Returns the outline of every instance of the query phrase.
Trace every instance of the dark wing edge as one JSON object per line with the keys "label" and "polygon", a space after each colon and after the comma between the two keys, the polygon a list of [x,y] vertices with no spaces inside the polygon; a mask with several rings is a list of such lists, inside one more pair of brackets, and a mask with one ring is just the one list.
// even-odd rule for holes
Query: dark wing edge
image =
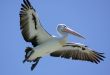
{"label": "dark wing edge", "polygon": [[51,38],[51,36],[42,26],[38,17],[38,15],[37,15],[35,10],[29,1],[30,0],[23,0],[23,3],[21,5],[22,7],[21,8],[19,16],[20,14],[20,27],[23,37],[26,42],[31,42],[33,46],[35,46],[42,43],[50,38]]}
{"label": "dark wing edge", "polygon": [[65,58],[68,59],[73,58],[71,59],[78,60],[87,61],[98,64],[99,63],[101,63],[99,62],[104,60],[102,59],[106,57],[102,55],[105,53],[100,53],[92,50],[86,46],[78,44],[72,44],[70,45],[69,43],[68,45],[64,45],[64,47],[60,49],[59,50],[54,52],[50,54],[50,56],[57,57]]}
{"label": "dark wing edge", "polygon": [[[32,17],[31,14],[34,16],[35,9],[34,9],[28,0],[23,0],[24,3],[21,4],[22,7],[21,8],[20,15],[19,13],[20,17],[20,28],[22,32],[22,36],[23,35],[25,41],[30,42],[31,42],[34,37],[35,37],[35,33],[33,33],[32,34],[30,29],[31,25],[33,25],[32,28],[34,29],[35,28],[35,24],[31,23],[33,24],[30,25],[29,21]],[[35,21],[34,17],[33,20],[34,21]],[[34,30],[32,31],[34,32]]]}

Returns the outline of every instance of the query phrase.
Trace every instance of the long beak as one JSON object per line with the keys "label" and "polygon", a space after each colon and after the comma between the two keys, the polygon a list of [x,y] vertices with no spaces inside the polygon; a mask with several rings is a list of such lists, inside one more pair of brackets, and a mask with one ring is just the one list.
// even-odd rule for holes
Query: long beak
{"label": "long beak", "polygon": [[84,37],[77,32],[69,28],[65,28],[64,31],[65,32],[72,34],[80,38],[86,39],[84,38],[86,37]]}

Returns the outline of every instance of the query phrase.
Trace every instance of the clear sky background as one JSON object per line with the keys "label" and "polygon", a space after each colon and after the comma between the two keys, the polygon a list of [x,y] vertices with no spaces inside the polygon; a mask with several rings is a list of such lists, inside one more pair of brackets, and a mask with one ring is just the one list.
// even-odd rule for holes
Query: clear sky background
{"label": "clear sky background", "polygon": [[65,23],[67,25],[71,28],[77,31],[86,37],[86,40],[80,39],[73,36],[69,36],[69,41],[74,42],[79,42],[87,45],[91,48],[95,50],[100,52],[104,52],[106,57],[100,64],[93,64],[89,62],[85,62],[73,60],[64,59],[47,56],[41,59],[36,68],[32,72],[30,69],[31,65],[32,64],[28,63],[23,64],[22,61],[24,58],[24,51],[25,47],[30,46],[30,44],[26,43],[22,37],[20,30],[19,21],[19,13],[21,6],[22,0],[0,0],[0,75],[110,75],[110,0],[30,0],[30,1],[34,7],[38,12],[41,21],[44,28],[51,34],[58,36],[56,29],[57,24],[61,23]]}

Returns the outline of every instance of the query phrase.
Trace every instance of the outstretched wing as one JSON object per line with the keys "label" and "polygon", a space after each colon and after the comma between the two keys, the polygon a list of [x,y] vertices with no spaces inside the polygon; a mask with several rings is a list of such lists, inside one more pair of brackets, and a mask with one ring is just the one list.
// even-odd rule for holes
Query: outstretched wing
{"label": "outstretched wing", "polygon": [[20,5],[22,6],[20,12],[20,28],[25,41],[30,42],[35,46],[44,42],[50,38],[51,38],[51,35],[47,32],[46,32],[45,28],[44,30],[39,20],[38,15],[37,15],[35,10],[31,4],[28,0],[23,0],[24,3]]}
{"label": "outstretched wing", "polygon": [[67,59],[71,58],[76,60],[80,60],[89,61],[97,64],[101,61],[99,60],[104,60],[102,59],[106,57],[103,56],[103,53],[101,53],[94,51],[86,46],[82,45],[83,44],[73,43],[66,43],[63,47],[56,51],[50,54],[51,56],[58,57],[67,58]]}

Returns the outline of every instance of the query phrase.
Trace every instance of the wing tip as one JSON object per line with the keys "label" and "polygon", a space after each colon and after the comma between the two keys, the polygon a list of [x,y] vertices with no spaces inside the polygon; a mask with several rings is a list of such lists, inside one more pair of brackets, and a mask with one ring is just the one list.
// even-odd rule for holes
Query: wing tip
{"label": "wing tip", "polygon": [[21,3],[21,7],[22,5],[21,10],[25,10],[32,9],[35,11],[35,10],[29,1],[30,0],[23,0],[23,3]]}
{"label": "wing tip", "polygon": [[93,52],[93,56],[94,58],[93,63],[99,64],[102,60],[103,62],[105,57],[106,58],[104,55],[104,53],[100,53],[95,51],[91,51]]}

